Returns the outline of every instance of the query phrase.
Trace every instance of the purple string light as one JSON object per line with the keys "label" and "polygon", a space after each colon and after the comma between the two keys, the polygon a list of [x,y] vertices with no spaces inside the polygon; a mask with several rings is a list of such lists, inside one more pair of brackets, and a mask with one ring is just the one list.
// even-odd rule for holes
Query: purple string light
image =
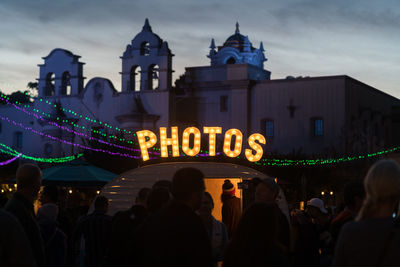
{"label": "purple string light", "polygon": [[9,164],[19,158],[21,154],[20,154],[16,156],[15,157],[5,161],[1,162],[0,161],[0,166],[3,166]]}
{"label": "purple string light", "polygon": [[[141,150],[115,144],[96,138],[87,135],[70,129],[69,128],[47,120],[41,116],[28,111],[25,109],[20,107],[14,103],[12,103],[7,99],[0,96],[6,103],[23,112],[40,120],[45,121],[50,124],[70,133],[74,133],[75,135],[82,136],[90,140],[94,140],[104,144],[112,146],[123,149],[129,150],[135,152],[141,152]],[[112,155],[116,155],[138,159],[142,157],[136,156],[132,156],[128,154],[124,153],[114,152],[106,150],[101,149],[97,149],[70,142],[35,130],[31,127],[27,127],[20,123],[12,121],[5,117],[1,117],[1,119],[20,127],[33,132],[40,135],[45,136],[51,139],[62,142],[66,144],[80,147],[84,149],[92,150],[94,151],[107,153]],[[206,157],[210,155],[206,153],[198,154],[195,156]],[[161,154],[159,152],[155,152],[149,151],[150,154],[159,155]],[[220,155],[222,153],[217,151],[216,155]],[[186,156],[181,154],[180,156]]]}
{"label": "purple string light", "polygon": [[91,150],[97,152],[101,152],[106,153],[111,155],[115,155],[132,158],[136,159],[140,159],[142,157],[138,156],[133,156],[129,154],[124,153],[114,152],[107,150],[96,148],[94,148],[83,145],[77,143],[73,143],[44,133],[36,130],[31,127],[27,127],[22,124],[23,123],[18,123],[14,121],[0,115],[0,119],[1,119],[17,126],[26,130],[28,130],[34,133],[39,135],[44,136],[53,140],[84,149],[89,150]]}
{"label": "purple string light", "polygon": [[[58,124],[54,122],[49,121],[41,116],[28,111],[25,109],[18,106],[14,103],[9,102],[7,99],[3,98],[7,103],[7,104],[11,105],[15,108],[25,113],[38,119],[46,122],[63,130],[74,134],[80,136],[87,138],[90,140],[94,140],[101,143],[111,146],[136,152],[141,152],[141,150],[128,147],[116,144],[110,143],[106,141],[93,137],[87,135],[83,133],[77,132],[74,130],[69,129],[69,128]],[[151,154],[160,155],[160,153],[156,152],[150,152],[152,151],[148,152]],[[0,98],[2,98],[1,95]]]}
{"label": "purple string light", "polygon": [[0,161],[0,166],[3,166],[9,164],[14,161],[20,157],[20,154],[16,156],[15,157],[5,161],[1,162]]}

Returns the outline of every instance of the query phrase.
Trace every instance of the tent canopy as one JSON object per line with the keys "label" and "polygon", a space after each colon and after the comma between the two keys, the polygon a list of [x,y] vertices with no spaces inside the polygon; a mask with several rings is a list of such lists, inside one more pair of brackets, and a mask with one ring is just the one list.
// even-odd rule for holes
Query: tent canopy
{"label": "tent canopy", "polygon": [[108,171],[97,167],[86,162],[79,160],[75,160],[68,163],[61,165],[49,168],[43,170],[43,185],[51,185],[49,184],[68,186],[102,186],[109,182],[118,175]]}

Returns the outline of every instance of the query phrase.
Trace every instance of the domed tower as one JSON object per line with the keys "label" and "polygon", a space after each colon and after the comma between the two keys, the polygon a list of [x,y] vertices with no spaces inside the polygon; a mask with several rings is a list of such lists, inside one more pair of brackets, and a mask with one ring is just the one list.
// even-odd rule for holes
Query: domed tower
{"label": "domed tower", "polygon": [[134,37],[131,44],[127,45],[126,49],[121,58],[122,60],[122,92],[153,90],[167,90],[171,88],[172,82],[172,59],[173,55],[170,50],[167,42],[163,41],[158,35],[154,34],[147,18],[146,19],[142,31]]}
{"label": "domed tower", "polygon": [[264,62],[268,60],[264,55],[264,49],[261,41],[260,46],[258,49],[254,47],[247,36],[241,34],[239,29],[239,25],[240,24],[236,23],[236,29],[234,34],[227,38],[223,45],[218,47],[218,51],[217,52],[214,39],[211,40],[210,51],[208,57],[211,61],[211,66],[215,66],[229,64],[249,64],[257,67],[264,71]]}

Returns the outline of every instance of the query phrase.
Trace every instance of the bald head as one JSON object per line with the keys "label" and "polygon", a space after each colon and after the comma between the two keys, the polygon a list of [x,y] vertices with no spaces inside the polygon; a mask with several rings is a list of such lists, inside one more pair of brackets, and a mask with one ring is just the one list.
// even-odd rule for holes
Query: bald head
{"label": "bald head", "polygon": [[41,182],[42,178],[42,174],[40,169],[37,165],[31,164],[22,164],[18,169],[16,174],[16,178],[18,191],[23,191],[26,193],[31,193],[33,197],[36,197],[40,189]]}

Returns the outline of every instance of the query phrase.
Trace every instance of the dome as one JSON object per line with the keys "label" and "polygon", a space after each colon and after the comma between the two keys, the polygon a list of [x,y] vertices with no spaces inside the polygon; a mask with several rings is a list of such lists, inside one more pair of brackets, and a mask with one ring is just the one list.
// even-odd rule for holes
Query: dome
{"label": "dome", "polygon": [[239,33],[234,33],[236,34],[231,35],[225,42],[223,46],[224,47],[228,47],[226,46],[238,48],[244,47],[243,46],[245,40],[245,36]]}

